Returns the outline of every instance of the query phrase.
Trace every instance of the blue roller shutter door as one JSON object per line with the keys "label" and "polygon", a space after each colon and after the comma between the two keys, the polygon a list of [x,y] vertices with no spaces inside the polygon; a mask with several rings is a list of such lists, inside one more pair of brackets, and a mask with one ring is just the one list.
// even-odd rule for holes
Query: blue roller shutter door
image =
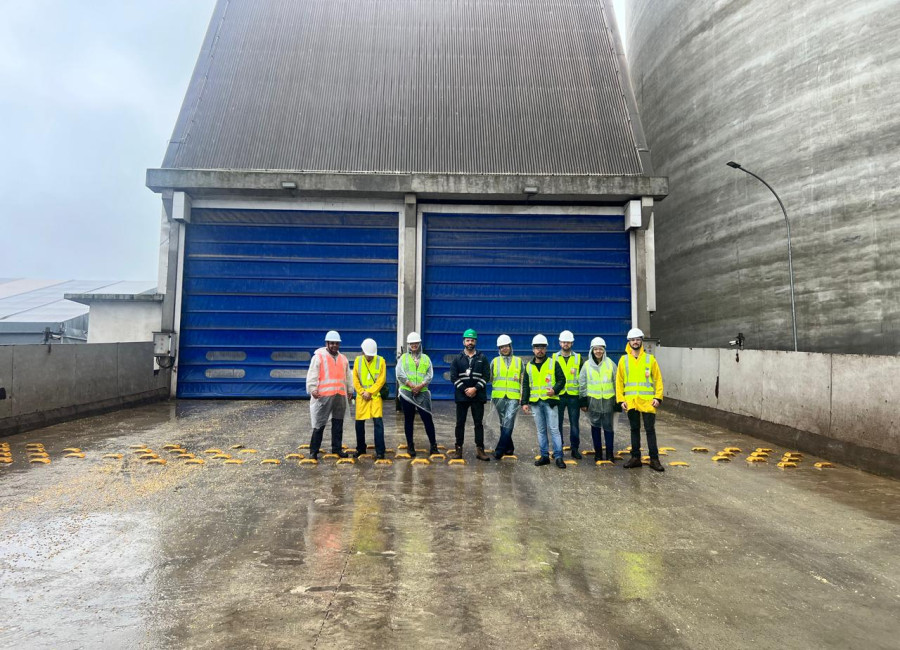
{"label": "blue roller shutter door", "polygon": [[362,339],[372,336],[389,365],[392,395],[396,342],[398,230],[395,213],[255,210],[194,209],[186,234],[181,331],[179,350],[178,396],[186,398],[306,398],[305,380],[310,354],[323,345],[324,333],[332,328],[341,332],[344,353],[358,352]]}
{"label": "blue roller shutter door", "polygon": [[432,387],[435,399],[453,399],[453,386],[442,376],[450,370],[447,359],[462,350],[462,332],[472,326],[479,334],[479,347],[490,359],[497,355],[496,339],[502,332],[511,335],[517,356],[530,355],[532,337],[539,332],[547,335],[550,352],[558,350],[558,333],[565,328],[574,331],[576,351],[587,353],[591,338],[602,335],[614,360],[620,356],[631,321],[630,251],[628,233],[623,231],[623,215],[501,215],[460,213],[425,213],[425,273],[423,293],[424,344],[435,365],[435,380]]}

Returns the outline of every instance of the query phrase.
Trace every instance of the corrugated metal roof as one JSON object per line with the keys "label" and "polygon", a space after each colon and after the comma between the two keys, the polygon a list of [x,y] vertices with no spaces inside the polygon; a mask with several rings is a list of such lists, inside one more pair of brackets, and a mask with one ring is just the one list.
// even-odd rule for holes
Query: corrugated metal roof
{"label": "corrugated metal roof", "polygon": [[122,282],[106,281],[13,279],[5,283],[0,283],[0,323],[59,323],[88,314],[89,310],[88,306],[64,299],[65,294],[115,291],[122,292],[126,289],[135,293],[154,292],[156,282]]}
{"label": "corrugated metal roof", "polygon": [[642,173],[620,81],[616,53],[603,0],[250,0],[219,0],[164,162],[163,167],[215,169],[274,169],[316,171],[365,171],[635,175]]}

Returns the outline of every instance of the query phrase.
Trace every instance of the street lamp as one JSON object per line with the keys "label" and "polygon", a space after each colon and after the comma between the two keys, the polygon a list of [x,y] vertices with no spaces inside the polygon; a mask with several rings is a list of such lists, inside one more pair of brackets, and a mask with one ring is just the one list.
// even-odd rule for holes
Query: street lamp
{"label": "street lamp", "polygon": [[754,177],[766,186],[772,193],[775,197],[783,213],[787,229],[788,256],[790,280],[791,311],[792,317],[793,335],[794,351],[798,351],[795,301],[794,286],[794,277],[792,261],[792,253],[790,225],[787,213],[785,207],[780,198],[772,187],[766,181],[756,174],[744,168],[739,163],[732,161],[725,163],[730,167],[740,170]]}

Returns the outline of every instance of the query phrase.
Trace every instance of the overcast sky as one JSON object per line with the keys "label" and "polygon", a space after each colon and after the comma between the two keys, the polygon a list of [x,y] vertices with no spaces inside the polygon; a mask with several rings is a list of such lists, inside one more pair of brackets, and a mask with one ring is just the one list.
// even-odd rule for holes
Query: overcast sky
{"label": "overcast sky", "polygon": [[[160,199],[144,186],[145,169],[160,166],[216,0],[0,0],[0,223],[0,278],[28,277],[57,279],[156,280],[160,213]],[[620,28],[624,29],[621,8],[625,0],[616,0]]]}

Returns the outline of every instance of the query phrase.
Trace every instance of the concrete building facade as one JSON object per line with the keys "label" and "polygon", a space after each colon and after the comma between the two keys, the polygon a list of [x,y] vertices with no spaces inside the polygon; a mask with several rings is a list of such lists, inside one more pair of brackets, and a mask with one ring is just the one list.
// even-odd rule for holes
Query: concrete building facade
{"label": "concrete building facade", "polygon": [[658,311],[654,317],[654,332],[668,346],[720,347],[742,332],[749,348],[793,350],[786,231],[783,215],[773,195],[756,179],[725,164],[734,160],[763,178],[779,193],[788,213],[792,232],[799,350],[814,352],[900,354],[900,160],[900,118],[895,105],[900,92],[900,12],[895,0],[777,2],[773,0],[631,0],[628,9],[628,54],[636,95],[656,171],[672,180],[670,196],[657,209]]}
{"label": "concrete building facade", "polygon": [[[411,330],[420,331],[439,378],[461,347],[461,332],[474,326],[488,352],[501,332],[511,335],[519,351],[528,351],[532,335],[571,329],[583,351],[592,336],[603,335],[614,350],[623,350],[626,329],[638,323],[649,330],[653,301],[653,208],[667,193],[666,179],[652,174],[615,23],[605,2],[574,0],[563,13],[552,3],[513,0],[484,4],[456,1],[335,3],[268,1],[218,3],[162,167],[148,170],[147,186],[162,196],[163,209],[160,257],[161,329],[177,335],[172,392],[181,397],[303,397],[309,356],[329,329],[339,329],[351,354],[370,335],[392,366]],[[449,382],[436,381],[435,397],[452,397]]]}

